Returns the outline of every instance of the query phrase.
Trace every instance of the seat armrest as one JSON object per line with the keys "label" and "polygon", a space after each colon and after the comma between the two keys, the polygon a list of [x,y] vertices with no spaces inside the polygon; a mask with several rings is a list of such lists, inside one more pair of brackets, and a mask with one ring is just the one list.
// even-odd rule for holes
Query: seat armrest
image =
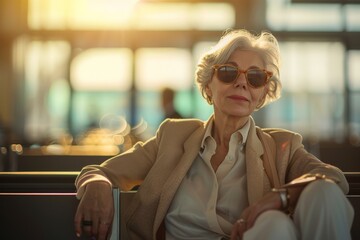
{"label": "seat armrest", "polygon": [[128,240],[128,238],[125,220],[125,211],[128,207],[131,202],[133,197],[136,192],[137,191],[122,191],[118,188],[113,188],[114,208],[114,215],[112,224],[111,233],[108,239],[109,240]]}
{"label": "seat armrest", "polygon": [[119,199],[120,195],[120,192],[119,188],[113,188],[113,192],[114,212],[111,230],[110,237],[109,235],[108,240],[119,240],[120,238],[120,216],[119,217],[120,213],[119,204],[120,203]]}

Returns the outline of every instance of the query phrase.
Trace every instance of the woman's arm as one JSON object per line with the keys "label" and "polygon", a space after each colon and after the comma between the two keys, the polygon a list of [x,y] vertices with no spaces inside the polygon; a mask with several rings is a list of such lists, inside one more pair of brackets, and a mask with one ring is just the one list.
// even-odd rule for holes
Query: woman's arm
{"label": "woman's arm", "polygon": [[91,165],[84,167],[75,182],[77,189],[77,197],[80,201],[76,212],[74,220],[76,235],[80,236],[84,233],[90,236],[94,236],[100,240],[105,240],[111,225],[114,214],[112,188],[114,185],[124,190],[129,190],[134,186],[141,183],[150,169],[156,159],[157,147],[157,140],[155,137],[144,143],[137,143],[133,148],[106,161],[100,165]]}
{"label": "woman's arm", "polygon": [[129,190],[136,185],[140,185],[143,180],[155,161],[157,152],[157,139],[154,137],[144,143],[139,142],[127,151],[114,157],[109,159],[100,165],[90,165],[83,168],[75,182],[77,189],[77,196],[80,200],[84,192],[85,187],[88,183],[97,181],[106,182],[111,186],[116,186],[123,190]]}
{"label": "woman's arm", "polygon": [[344,174],[340,169],[336,167],[329,164],[326,164],[305,150],[304,147],[300,147],[294,152],[287,168],[287,175],[286,177],[287,183],[300,181],[306,178],[310,177],[310,178],[316,175],[320,176],[324,176],[329,179],[333,180],[342,190],[346,194],[349,190],[349,186]]}
{"label": "woman's arm", "polygon": [[[242,237],[244,232],[253,226],[258,216],[262,213],[269,210],[280,210],[287,213],[295,208],[298,200],[304,188],[311,182],[319,180],[319,178],[326,181],[330,181],[337,184],[341,188],[344,193],[348,193],[348,184],[344,175],[340,169],[322,162],[313,155],[307,152],[302,145],[302,137],[297,134],[291,134],[289,148],[283,152],[289,152],[285,178],[288,183],[279,188],[285,191],[272,191],[267,193],[258,201],[252,204],[244,210],[239,219],[233,226],[231,239],[236,240]],[[278,153],[277,157],[282,156],[282,153]]]}

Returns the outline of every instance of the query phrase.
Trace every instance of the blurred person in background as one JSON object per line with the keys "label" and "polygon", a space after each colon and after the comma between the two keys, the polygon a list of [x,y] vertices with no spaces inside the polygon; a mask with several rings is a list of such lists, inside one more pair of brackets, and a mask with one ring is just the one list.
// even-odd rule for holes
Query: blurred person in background
{"label": "blurred person in background", "polygon": [[181,114],[176,110],[174,102],[176,92],[172,89],[167,87],[167,88],[162,89],[161,94],[161,104],[164,115],[164,119],[169,118],[173,118],[178,119],[183,118]]}
{"label": "blurred person in background", "polygon": [[277,40],[273,35],[267,32],[255,35],[245,30],[233,30],[225,33],[218,43],[201,58],[196,69],[196,81],[200,91],[207,102],[213,106],[214,112],[207,121],[192,119],[165,119],[154,137],[145,142],[139,142],[126,152],[108,160],[100,165],[94,165],[83,168],[76,181],[77,195],[80,201],[75,217],[75,224],[77,235],[85,234],[94,235],[99,239],[104,239],[111,226],[113,215],[113,206],[112,187],[118,187],[123,190],[129,190],[138,185],[140,186],[131,203],[126,209],[126,217],[125,222],[129,239],[187,239],[242,239],[246,240],[287,239],[351,239],[350,230],[354,215],[354,210],[345,195],[348,191],[348,184],[340,169],[322,162],[304,149],[301,135],[284,129],[266,128],[257,127],[251,114],[279,98],[281,89],[280,78],[280,54]]}

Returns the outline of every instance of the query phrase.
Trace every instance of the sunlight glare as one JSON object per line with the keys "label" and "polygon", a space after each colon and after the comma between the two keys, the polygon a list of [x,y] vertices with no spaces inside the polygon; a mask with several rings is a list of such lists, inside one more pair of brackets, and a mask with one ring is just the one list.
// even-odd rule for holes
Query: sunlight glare
{"label": "sunlight glare", "polygon": [[74,88],[75,89],[81,91],[126,91],[130,89],[132,77],[131,66],[132,53],[130,49],[102,48],[92,49],[84,51],[73,60],[71,68],[71,82]]}
{"label": "sunlight glare", "polygon": [[86,29],[94,29],[104,27],[111,29],[119,28],[119,26],[127,26],[131,21],[134,9],[139,0],[64,0],[60,1],[56,0],[29,0],[28,23],[30,29],[75,29],[79,28]]}
{"label": "sunlight glare", "polygon": [[334,90],[341,91],[343,88],[342,80],[344,51],[343,47],[344,46],[337,42],[309,42],[305,43],[297,42],[282,42],[280,47],[282,50],[282,61],[283,65],[282,69],[281,78],[282,84],[285,90],[293,92],[330,92]]}
{"label": "sunlight glare", "polygon": [[192,88],[191,87],[193,83],[192,60],[192,55],[188,50],[171,48],[142,48],[136,51],[136,85],[137,89],[149,91],[154,90],[159,90],[165,87],[171,87],[179,90]]}
{"label": "sunlight glare", "polygon": [[133,11],[138,0],[105,0],[107,1],[99,0],[78,0],[72,2],[72,11],[69,15],[70,20],[73,28],[78,28],[80,25],[83,29],[85,25],[88,28],[97,28],[102,26],[106,26],[109,28],[117,28],[121,25],[126,25],[131,19]]}

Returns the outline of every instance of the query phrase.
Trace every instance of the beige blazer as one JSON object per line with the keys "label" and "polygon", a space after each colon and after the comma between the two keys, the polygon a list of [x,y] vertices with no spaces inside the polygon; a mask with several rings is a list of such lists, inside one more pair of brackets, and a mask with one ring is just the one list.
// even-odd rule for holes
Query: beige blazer
{"label": "beige blazer", "polygon": [[[162,223],[173,198],[182,180],[198,154],[203,136],[208,122],[193,119],[181,120],[168,120],[163,121],[157,132],[156,136],[144,143],[138,143],[131,149],[124,153],[110,159],[99,166],[93,165],[84,168],[77,179],[76,183],[78,190],[89,181],[96,181],[99,177],[104,176],[110,180],[112,184],[119,187],[123,190],[128,190],[137,185],[141,185],[126,213],[126,222],[128,233],[130,239],[156,239],[157,234],[163,235],[164,230]],[[257,134],[269,134],[273,140],[271,145],[271,152],[276,153],[276,157],[272,157],[278,173],[280,183],[284,184],[307,173],[321,173],[337,180],[345,194],[348,190],[348,184],[343,174],[338,168],[325,164],[305,150],[302,144],[302,137],[298,134],[281,129],[261,129],[255,126],[254,120],[250,118],[251,124],[245,150],[246,160],[248,199],[250,204],[255,202],[272,188],[263,166],[264,148]]]}

